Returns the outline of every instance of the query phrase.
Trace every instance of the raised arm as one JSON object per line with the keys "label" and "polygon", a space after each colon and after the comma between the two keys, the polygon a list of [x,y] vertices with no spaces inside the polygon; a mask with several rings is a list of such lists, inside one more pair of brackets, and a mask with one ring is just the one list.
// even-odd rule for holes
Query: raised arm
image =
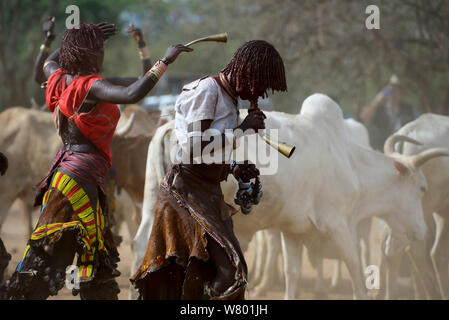
{"label": "raised arm", "polygon": [[135,28],[134,24],[130,24],[128,29],[127,32],[131,34],[133,38],[136,42],[138,47],[139,55],[141,61],[141,65],[142,69],[141,76],[144,76],[147,70],[149,70],[152,65],[150,57],[148,51],[146,43],[144,40],[142,32],[140,28]]}
{"label": "raised arm", "polygon": [[48,57],[45,61],[44,65],[43,66],[43,72],[47,80],[54,72],[60,68],[59,63],[59,56],[60,48],[58,48],[52,53]]}
{"label": "raised arm", "polygon": [[54,17],[49,17],[43,24],[42,29],[45,36],[45,42],[41,45],[39,53],[35,61],[33,72],[33,76],[35,81],[40,84],[46,81],[45,75],[43,71],[43,66],[45,61],[48,57],[50,53],[50,48],[51,44],[55,38],[54,27],[55,26]]}
{"label": "raised arm", "polygon": [[133,24],[130,24],[129,28],[126,32],[131,32],[132,36],[136,42],[138,46],[139,56],[141,61],[141,65],[142,69],[141,76],[144,76],[146,72],[151,66],[152,65],[150,57],[148,51],[146,43],[143,38],[142,32],[140,28],[135,28]]}
{"label": "raised arm", "polygon": [[181,52],[190,52],[194,50],[179,44],[168,48],[166,53],[163,59],[156,62],[154,66],[149,70],[145,74],[142,78],[127,86],[115,85],[106,79],[102,79],[94,82],[91,87],[88,97],[89,99],[105,101],[113,103],[126,104],[136,103],[144,97],[154,86],[165,71],[169,63],[173,63]]}
{"label": "raised arm", "polygon": [[[59,53],[60,49],[58,48],[46,59],[43,65],[43,73],[46,79],[44,81],[48,79],[54,72],[60,68],[59,61]],[[110,24],[106,22],[103,22],[96,25],[103,31],[105,41],[117,33],[117,30],[114,24]]]}
{"label": "raised arm", "polygon": [[[145,74],[152,66],[150,57],[149,56],[147,47],[145,41],[144,41],[142,32],[140,28],[137,28],[131,23],[126,31],[131,34],[133,38],[136,42],[138,47],[139,56],[141,61],[142,72],[140,77],[143,77]],[[106,79],[112,84],[126,86],[130,85],[139,79],[138,77],[107,77]]]}
{"label": "raised arm", "polygon": [[374,117],[376,113],[379,106],[387,99],[392,95],[392,91],[390,87],[386,86],[382,91],[377,94],[375,98],[360,111],[359,118],[364,122],[370,122]]}

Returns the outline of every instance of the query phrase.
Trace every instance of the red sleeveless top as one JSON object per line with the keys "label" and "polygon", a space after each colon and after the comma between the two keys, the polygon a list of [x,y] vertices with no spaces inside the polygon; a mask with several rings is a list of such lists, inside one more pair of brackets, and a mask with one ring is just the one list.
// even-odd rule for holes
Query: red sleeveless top
{"label": "red sleeveless top", "polygon": [[89,113],[77,113],[88,94],[91,86],[97,79],[103,79],[103,77],[96,75],[79,76],[73,79],[69,85],[66,85],[65,76],[66,72],[60,68],[48,78],[46,90],[46,103],[50,111],[54,113],[58,105],[62,113],[68,118],[74,122],[80,130],[98,149],[103,154],[110,164],[112,163],[110,147],[115,130],[120,117],[120,112],[116,104],[100,101]]}

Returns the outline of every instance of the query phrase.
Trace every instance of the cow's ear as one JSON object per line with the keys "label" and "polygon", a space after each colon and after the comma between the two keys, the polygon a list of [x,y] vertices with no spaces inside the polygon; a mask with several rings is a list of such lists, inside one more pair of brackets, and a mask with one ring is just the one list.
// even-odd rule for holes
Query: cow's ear
{"label": "cow's ear", "polygon": [[394,166],[397,171],[403,176],[407,176],[410,175],[410,169],[406,166],[400,162],[396,161],[394,161]]}

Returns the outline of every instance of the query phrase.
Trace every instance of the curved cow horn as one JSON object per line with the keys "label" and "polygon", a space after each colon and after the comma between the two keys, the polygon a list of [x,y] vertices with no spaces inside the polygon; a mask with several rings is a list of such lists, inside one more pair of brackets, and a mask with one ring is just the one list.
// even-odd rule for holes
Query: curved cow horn
{"label": "curved cow horn", "polygon": [[115,134],[115,135],[120,136],[124,136],[131,130],[134,123],[134,121],[135,113],[132,113],[130,117],[128,119],[125,124],[121,125],[120,128],[117,128]]}
{"label": "curved cow horn", "polygon": [[396,143],[399,142],[403,141],[412,143],[418,145],[423,145],[420,142],[404,135],[394,134],[387,139],[384,145],[384,152],[386,155],[390,155],[394,153],[395,152],[394,148]]}
{"label": "curved cow horn", "polygon": [[449,149],[445,148],[433,148],[424,151],[417,155],[413,156],[413,157],[412,161],[415,168],[418,168],[425,163],[430,160],[437,157],[444,156],[449,156]]}

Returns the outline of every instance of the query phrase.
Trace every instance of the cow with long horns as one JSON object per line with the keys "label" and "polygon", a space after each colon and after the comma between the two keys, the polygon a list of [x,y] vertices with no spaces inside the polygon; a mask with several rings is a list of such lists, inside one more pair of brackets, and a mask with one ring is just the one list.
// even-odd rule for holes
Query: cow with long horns
{"label": "cow with long horns", "polygon": [[[256,231],[271,228],[283,231],[284,264],[286,280],[286,299],[294,299],[299,271],[296,240],[299,234],[317,240],[327,239],[333,242],[347,266],[353,281],[355,296],[359,298],[367,298],[364,276],[357,247],[356,228],[360,221],[375,216],[381,217],[400,234],[409,239],[411,250],[430,297],[439,298],[440,294],[433,268],[425,258],[426,253],[423,243],[428,231],[424,222],[421,199],[427,187],[425,177],[419,168],[426,162],[436,157],[449,156],[449,149],[435,149],[413,156],[405,156],[395,153],[387,155],[360,145],[351,135],[344,123],[341,108],[333,101],[323,94],[315,94],[305,100],[299,115],[289,115],[277,112],[267,112],[266,129],[279,128],[279,139],[295,144],[300,151],[289,160],[280,156],[277,174],[261,176],[264,187],[264,199],[253,213],[244,217],[234,215],[234,230],[244,248]],[[158,171],[161,175],[169,162],[171,123],[168,123],[157,130],[150,145],[142,223],[136,236],[134,247],[138,249],[149,241],[144,230],[152,227],[151,210],[154,206],[154,195],[150,186],[157,183]],[[224,199],[232,199],[235,189],[223,185]],[[256,154],[256,150],[266,148],[262,143],[247,151],[249,155]],[[392,144],[403,138],[397,138]]]}
{"label": "cow with long horns", "polygon": [[[447,246],[449,235],[448,229],[449,215],[449,191],[447,187],[449,183],[449,158],[440,158],[421,166],[427,181],[428,187],[424,195],[422,203],[425,222],[429,231],[425,240],[427,254],[425,258],[428,264],[433,263],[444,298],[449,299],[449,282],[448,269],[449,257]],[[385,146],[385,152],[389,154],[396,152],[412,157],[418,155],[435,153],[435,147],[442,148],[449,148],[449,117],[435,114],[426,113],[399,129]],[[396,282],[402,258],[408,245],[406,239],[396,234],[395,230],[388,228],[384,234],[381,266],[387,267],[381,272],[382,280],[386,281],[384,286],[385,290],[384,297],[390,299],[398,299],[398,294]],[[414,271],[415,298],[423,298],[422,286]],[[394,147],[392,141],[399,136],[406,136],[405,143],[398,143]]]}

